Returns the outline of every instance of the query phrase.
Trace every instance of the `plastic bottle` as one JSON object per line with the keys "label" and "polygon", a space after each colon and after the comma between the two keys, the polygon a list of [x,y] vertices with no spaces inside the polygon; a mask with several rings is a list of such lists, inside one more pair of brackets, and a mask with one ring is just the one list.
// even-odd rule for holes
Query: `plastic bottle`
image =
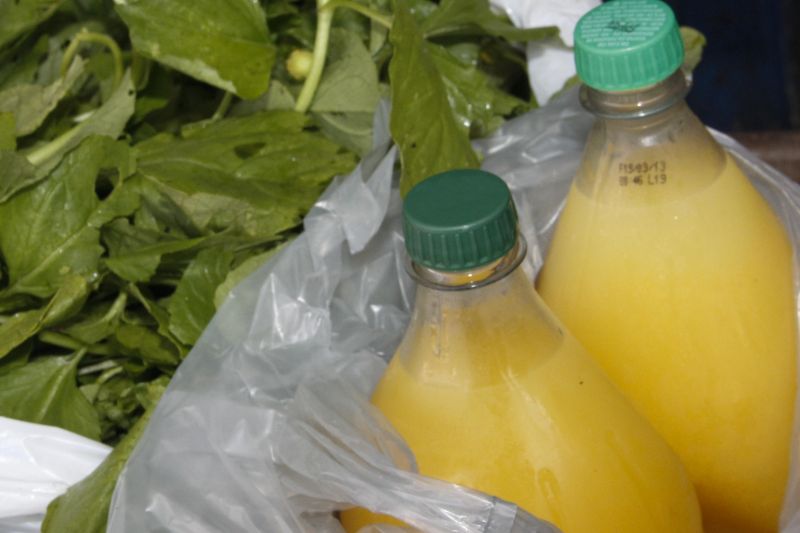
{"label": "plastic bottle", "polygon": [[776,532],[788,473],[796,383],[797,340],[791,245],[779,220],[732,159],[714,140],[683,100],[689,84],[682,70],[683,46],[672,10],[658,0],[614,0],[588,12],[575,28],[576,64],[583,81],[582,102],[597,118],[537,284],[545,301],[682,458],[697,489],[707,533]]}
{"label": "plastic bottle", "polygon": [[[639,415],[587,354],[559,324],[536,293],[529,278],[519,266],[525,255],[525,243],[516,230],[516,214],[508,188],[500,178],[479,170],[458,170],[434,176],[415,187],[404,201],[404,225],[407,249],[412,260],[410,270],[418,283],[413,315],[408,330],[371,399],[410,445],[422,474],[477,489],[510,501],[568,533],[700,533],[700,512],[694,491],[679,460],[652,427]],[[360,509],[344,512],[341,519],[348,532],[384,519]]]}

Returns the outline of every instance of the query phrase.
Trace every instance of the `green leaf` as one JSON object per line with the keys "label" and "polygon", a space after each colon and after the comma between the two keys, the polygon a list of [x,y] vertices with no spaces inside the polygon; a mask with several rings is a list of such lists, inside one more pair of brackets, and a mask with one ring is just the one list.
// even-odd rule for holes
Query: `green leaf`
{"label": "green leaf", "polygon": [[138,357],[147,362],[162,366],[177,366],[182,358],[174,345],[167,339],[146,327],[131,325],[121,325],[115,332],[114,343],[121,353],[125,355]]}
{"label": "green leaf", "polygon": [[0,250],[7,264],[10,286],[0,294],[0,298],[22,293],[44,298],[54,293],[67,275],[74,274],[92,276],[97,269],[99,259],[103,252],[99,239],[99,230],[102,225],[116,217],[129,214],[137,207],[136,198],[128,196],[123,187],[117,186],[108,198],[100,201],[95,192],[95,182],[102,169],[116,169],[119,181],[130,173],[128,147],[105,137],[91,137],[67,155],[46,180],[34,187],[22,191],[0,206],[0,220],[8,221],[0,226]]}
{"label": "green leaf", "polygon": [[266,91],[275,57],[275,48],[270,39],[263,11],[257,3],[250,0],[118,0],[115,8],[129,28],[134,48],[140,53],[200,80],[245,98],[255,98]]}
{"label": "green leaf", "polygon": [[130,284],[126,287],[126,291],[140,302],[150,316],[156,321],[158,334],[167,339],[175,346],[181,358],[185,357],[188,353],[188,348],[179,341],[170,331],[170,316],[167,310],[157,303],[143,294],[141,290],[134,284]]}
{"label": "green leaf", "polygon": [[18,191],[36,182],[36,175],[35,168],[30,164],[26,158],[14,152],[0,149],[0,166],[3,170],[0,174],[0,204],[6,201]]}
{"label": "green leaf", "polygon": [[508,115],[529,109],[527,103],[494,86],[490,78],[475,66],[464,64],[443,47],[430,43],[428,48],[431,58],[444,82],[450,103],[458,122],[471,138],[484,137],[500,126]]}
{"label": "green leaf", "polygon": [[135,93],[131,80],[130,71],[127,71],[120,84],[105,103],[79,124],[49,143],[37,147],[26,154],[29,161],[39,167],[37,175],[43,178],[61,159],[66,153],[74,148],[89,136],[96,135],[110,137],[114,140],[121,135],[127,122],[134,112]]}
{"label": "green leaf", "polygon": [[50,17],[57,9],[63,0],[0,0],[0,49],[4,46]]}
{"label": "green leaf", "polygon": [[702,58],[702,54],[706,44],[706,38],[702,33],[695,29],[690,27],[683,26],[679,29],[683,40],[685,52],[683,67],[689,71],[694,70],[700,62]]}
{"label": "green leaf", "polygon": [[0,112],[8,112],[14,114],[16,122],[16,135],[20,137],[31,133],[37,129],[45,119],[72,87],[84,71],[84,63],[80,58],[76,58],[72,63],[64,76],[46,86],[34,84],[20,84],[0,92]]}
{"label": "green leaf", "polygon": [[10,49],[3,53],[0,53],[0,89],[5,89],[21,83],[32,83],[37,75],[37,71],[40,65],[45,59],[49,50],[48,44],[49,40],[49,36],[43,35],[36,42],[33,46],[18,47],[20,50]]}
{"label": "green leaf", "polygon": [[389,69],[392,92],[392,109],[390,121],[390,130],[393,138],[399,147],[403,172],[401,183],[401,193],[405,194],[416,184],[432,174],[454,168],[479,167],[479,161],[470,144],[467,134],[459,124],[450,107],[446,86],[431,56],[431,44],[425,41],[415,20],[405,0],[398,0],[390,38],[395,50]]}
{"label": "green leaf", "polygon": [[89,293],[90,287],[84,278],[80,276],[70,276],[65,278],[60,288],[46,306],[41,309],[21,312],[16,314],[0,325],[0,359],[6,356],[15,348],[38,333],[44,327],[55,324],[68,318],[78,312],[83,305]]}
{"label": "green leaf", "polygon": [[315,112],[374,112],[379,99],[378,74],[370,53],[358,36],[341,29],[336,28],[331,31],[330,42],[330,51],[322,77],[310,109]]}
{"label": "green leaf", "polygon": [[333,175],[349,172],[355,164],[355,157],[317,132],[306,130],[307,118],[299,113],[284,111],[267,111],[244,117],[230,118],[211,123],[200,123],[184,129],[182,138],[159,136],[137,146],[139,173],[144,179],[147,196],[163,206],[159,211],[180,212],[184,221],[191,220],[191,227],[182,227],[189,234],[195,235],[226,230],[237,234],[265,240],[297,225],[302,214],[311,206]]}
{"label": "green leaf", "polygon": [[[16,150],[16,123],[14,113],[0,111],[0,150]],[[5,164],[1,168],[6,169]],[[4,179],[0,175],[0,180]]]}
{"label": "green leaf", "polygon": [[88,385],[80,390],[89,397],[94,397],[93,404],[98,414],[102,431],[102,437],[104,441],[112,440],[118,436],[120,431],[127,432],[134,424],[141,414],[141,404],[136,394],[136,383],[126,375],[122,375],[122,369],[118,367],[108,372],[115,372],[114,375],[99,378],[91,389]]}
{"label": "green leaf", "polygon": [[76,382],[76,370],[81,358],[81,353],[68,357],[45,356],[0,376],[0,415],[20,420],[56,426],[96,440],[100,438],[100,428],[97,413],[77,387]]}
{"label": "green leaf", "polygon": [[347,148],[362,157],[366,155],[372,148],[373,140],[373,130],[374,112],[356,112],[354,113],[315,113],[314,118],[323,133],[330,139]]}
{"label": "green leaf", "polygon": [[493,13],[488,0],[443,0],[438,9],[425,18],[421,28],[426,38],[435,37],[453,33],[464,34],[485,34],[504,38],[510,41],[528,41],[542,39],[556,36],[560,33],[557,27],[524,28],[516,28],[506,17]]}
{"label": "green leaf", "polygon": [[295,106],[295,98],[287,86],[275,79],[273,79],[267,92],[255,100],[242,100],[233,105],[229,114],[231,116],[244,116],[267,110],[293,110]]}
{"label": "green leaf", "polygon": [[33,342],[29,341],[22,344],[14,349],[6,356],[0,360],[0,376],[8,373],[15,369],[23,366],[28,363],[33,347]]}
{"label": "green leaf", "polygon": [[112,334],[118,326],[127,302],[127,293],[121,292],[113,302],[106,302],[92,306],[81,314],[79,318],[71,321],[59,327],[59,331],[88,345],[98,343]]}
{"label": "green leaf", "polygon": [[155,231],[131,226],[127,220],[119,219],[108,225],[103,231],[103,239],[109,250],[111,256],[103,261],[110,270],[126,281],[139,282],[149,281],[156,272],[163,255],[191,249],[201,243],[204,239],[182,239],[168,236]]}
{"label": "green leaf", "polygon": [[173,79],[173,73],[167,72],[165,68],[160,67],[147,60],[141,61],[149,65],[148,70],[146,87],[138,92],[135,105],[135,112],[133,118],[133,122],[139,122],[152,113],[165,108],[171,103],[169,102],[177,97],[179,88]]}
{"label": "green leaf", "polygon": [[234,254],[224,250],[202,250],[187,268],[175,292],[170,299],[168,309],[171,315],[170,322],[170,330],[178,339],[187,344],[194,344],[200,336],[202,332],[215,313],[214,297],[216,289],[227,277]]}
{"label": "green leaf", "polygon": [[153,390],[147,395],[152,398],[153,403],[98,468],[83,480],[70,488],[67,492],[50,503],[42,528],[42,533],[105,533],[111,500],[117,479],[143,432],[155,407],[155,399],[163,392],[165,385],[157,381],[151,386]]}

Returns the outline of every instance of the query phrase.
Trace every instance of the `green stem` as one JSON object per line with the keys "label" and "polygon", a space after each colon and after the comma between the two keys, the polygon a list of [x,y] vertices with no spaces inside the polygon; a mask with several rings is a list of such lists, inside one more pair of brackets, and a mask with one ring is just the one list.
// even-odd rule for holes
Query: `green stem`
{"label": "green stem", "polygon": [[93,365],[86,366],[80,369],[78,373],[80,375],[86,375],[108,370],[112,368],[116,368],[120,366],[119,362],[115,360],[105,360],[107,361],[102,361]]}
{"label": "green stem", "polygon": [[88,351],[86,347],[78,348],[74,356],[73,362],[76,367],[87,353]]}
{"label": "green stem", "polygon": [[144,89],[148,85],[151,70],[152,62],[148,59],[134,51],[131,56],[131,69],[134,80],[134,85],[137,91]]}
{"label": "green stem", "polygon": [[46,144],[28,153],[26,156],[28,160],[32,165],[37,166],[53,156],[65,146],[80,132],[82,124],[78,124]]}
{"label": "green stem", "polygon": [[108,381],[111,378],[120,373],[124,370],[121,366],[117,366],[119,367],[109,369],[103,372],[98,378],[95,382],[96,385],[101,385]]}
{"label": "green stem", "polygon": [[326,58],[333,15],[333,10],[329,10],[325,9],[325,5],[331,0],[317,0],[318,8],[318,16],[314,47],[311,68],[308,76],[305,81],[297,100],[295,110],[299,112],[306,112],[310,106],[321,78]]}
{"label": "green stem", "polygon": [[231,105],[233,97],[232,93],[226,91],[217,109],[211,118],[212,121],[216,121],[224,117]]}
{"label": "green stem", "polygon": [[115,41],[107,35],[101,33],[91,32],[84,28],[78,32],[70,43],[63,56],[60,70],[62,78],[66,73],[81,44],[85,42],[89,42],[103,45],[109,49],[113,57],[114,63],[114,89],[118,86],[122,79],[123,73],[123,63],[121,50]]}
{"label": "green stem", "polygon": [[112,355],[115,353],[106,345],[98,344],[88,345],[77,340],[67,335],[62,334],[50,331],[46,331],[39,334],[39,338],[42,342],[71,350],[85,350],[92,354],[101,355]]}
{"label": "green stem", "polygon": [[295,105],[295,110],[299,112],[306,112],[310,107],[317,89],[320,82],[325,63],[327,53],[331,27],[334,11],[340,7],[351,9],[366,16],[376,22],[387,28],[391,28],[393,17],[352,0],[317,0],[318,16],[311,68],[302,88]]}
{"label": "green stem", "polygon": [[115,300],[112,305],[107,312],[102,318],[103,321],[111,321],[117,314],[121,313],[124,309],[127,302],[127,294],[121,291],[119,295]]}
{"label": "green stem", "polygon": [[345,7],[364,15],[388,29],[391,29],[392,23],[392,17],[389,15],[359,3],[352,0],[331,0],[323,6],[319,11],[328,10],[332,11],[339,7]]}

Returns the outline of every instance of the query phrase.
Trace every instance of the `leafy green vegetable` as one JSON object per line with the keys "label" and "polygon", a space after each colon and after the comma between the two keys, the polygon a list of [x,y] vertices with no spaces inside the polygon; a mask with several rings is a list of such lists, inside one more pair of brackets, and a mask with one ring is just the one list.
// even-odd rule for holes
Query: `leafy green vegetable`
{"label": "leafy green vegetable", "polygon": [[31,84],[20,84],[0,92],[0,111],[13,113],[15,118],[16,135],[21,136],[29,134],[36,130],[74,84],[83,72],[84,68],[82,60],[76,59],[72,64],[63,77],[46,86]]}
{"label": "leafy green vegetable", "polygon": [[558,35],[558,27],[529,28],[525,29],[515,27],[504,17],[494,13],[487,2],[482,0],[443,0],[439,7],[425,17],[421,29],[427,38],[453,33],[468,34],[486,34],[505,38],[512,41],[525,41],[548,38]]}
{"label": "leafy green vegetable", "polygon": [[[402,191],[433,173],[456,166],[478,166],[470,141],[531,107],[524,54],[516,42],[554,36],[554,28],[517,29],[490,8],[488,0],[397,0],[315,0],[0,0],[0,235],[0,415],[56,425],[117,446],[100,468],[50,505],[44,532],[104,532],[113,486],[161,392],[232,288],[266,261],[298,232],[302,218],[334,176],[349,172],[372,147],[374,114],[381,98],[391,97],[391,133],[400,150]],[[290,58],[306,60],[300,70],[286,66]]]}
{"label": "leafy green vegetable", "polygon": [[450,104],[458,124],[466,130],[470,137],[483,137],[501,125],[504,117],[530,108],[527,102],[511,95],[493,84],[489,76],[476,66],[465,64],[443,47],[430,44],[428,50],[431,59],[440,75],[445,87]]}
{"label": "leafy green vegetable", "polygon": [[379,100],[378,73],[375,65],[365,45],[357,36],[340,29],[334,29],[331,34],[331,43],[332,51],[328,57],[328,61],[311,107],[312,112],[335,112],[339,113],[352,112],[372,113]]}
{"label": "leafy green vegetable", "polygon": [[217,288],[225,279],[233,259],[233,254],[227,250],[217,251],[208,249],[200,252],[187,268],[169,302],[168,310],[171,316],[170,330],[178,339],[187,344],[194,344],[215,312],[214,295]]}
{"label": "leafy green vegetable", "polygon": [[89,286],[85,279],[80,276],[72,275],[65,279],[54,296],[46,306],[41,309],[21,312],[16,314],[0,325],[0,359],[9,354],[12,350],[37,333],[44,327],[55,324],[73,315],[79,311],[89,294]]}
{"label": "leafy green vegetable", "polygon": [[3,171],[0,175],[0,204],[10,198],[14,193],[36,181],[36,169],[25,157],[15,152],[2,149],[0,149],[0,167]]}
{"label": "leafy green vegetable", "polygon": [[97,469],[85,479],[72,487],[63,495],[51,502],[42,529],[42,533],[105,533],[109,507],[117,479],[145,428],[157,400],[165,388],[163,381],[157,381],[147,387],[146,391],[148,408],[145,413]]}
{"label": "leafy green vegetable", "polygon": [[395,49],[389,72],[392,90],[391,133],[400,150],[403,173],[400,190],[404,195],[417,183],[435,173],[458,167],[477,167],[479,163],[477,156],[471,147],[468,136],[457,120],[449,105],[446,87],[441,75],[432,58],[433,45],[423,39],[422,33],[405,0],[398,0],[390,39]]}
{"label": "leafy green vegetable", "polygon": [[108,100],[104,104],[75,126],[55,139],[26,153],[30,162],[40,167],[38,174],[43,176],[56,165],[62,156],[75,147],[84,139],[92,135],[102,135],[115,139],[121,135],[127,122],[133,113],[134,107],[135,93],[129,71]]}
{"label": "leafy green vegetable", "polygon": [[96,411],[76,386],[76,370],[84,354],[80,352],[74,355],[66,357],[41,357],[30,363],[0,376],[0,415],[23,419],[28,421],[59,426],[93,439],[100,439],[100,428]]}
{"label": "leafy green vegetable", "polygon": [[19,36],[30,30],[51,16],[64,0],[0,0],[0,49]]}
{"label": "leafy green vegetable", "polygon": [[13,113],[5,112],[0,111],[0,151],[15,150],[16,146],[16,127],[15,118]]}
{"label": "leafy green vegetable", "polygon": [[[119,193],[120,187],[102,201],[95,194],[95,180],[102,169],[115,168],[121,181],[129,174],[130,166],[127,146],[103,137],[91,137],[66,156],[47,179],[34,188],[27,189],[0,206],[0,219],[14,222],[0,226],[0,248],[8,268],[9,286],[0,293],[0,299],[19,292],[45,298],[55,292],[66,276],[76,274],[91,276],[97,271],[99,259],[103,252],[99,239],[101,226],[116,217],[129,214],[137,206]],[[38,245],[29,246],[33,241]]]}
{"label": "leafy green vegetable", "polygon": [[257,3],[249,0],[122,0],[117,3],[117,11],[128,26],[134,47],[142,54],[205,82],[245,98],[256,98],[267,90],[276,50],[270,40],[263,11]]}
{"label": "leafy green vegetable", "polygon": [[204,239],[183,239],[145,228],[133,226],[125,219],[117,219],[104,228],[103,239],[111,256],[105,260],[105,265],[113,272],[123,280],[134,282],[146,282],[152,278],[165,254],[180,252],[196,246]]}

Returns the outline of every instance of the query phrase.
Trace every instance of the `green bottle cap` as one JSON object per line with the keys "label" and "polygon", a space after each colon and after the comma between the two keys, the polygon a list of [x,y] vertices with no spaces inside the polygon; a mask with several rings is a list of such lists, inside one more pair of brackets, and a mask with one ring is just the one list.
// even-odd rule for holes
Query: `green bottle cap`
{"label": "green bottle cap", "polygon": [[495,175],[481,170],[471,169],[458,169],[435,175],[421,182],[410,191],[404,201],[403,218],[406,249],[414,262],[436,270],[449,271],[462,271],[487,264],[507,254],[515,244],[517,236],[517,216],[510,192],[504,181]]}
{"label": "green bottle cap", "polygon": [[595,8],[582,17],[575,28],[575,61],[578,74],[586,85],[602,91],[623,91],[641,88],[664,80],[680,67],[684,58],[684,48],[678,25],[671,7],[659,0],[612,0]]}

